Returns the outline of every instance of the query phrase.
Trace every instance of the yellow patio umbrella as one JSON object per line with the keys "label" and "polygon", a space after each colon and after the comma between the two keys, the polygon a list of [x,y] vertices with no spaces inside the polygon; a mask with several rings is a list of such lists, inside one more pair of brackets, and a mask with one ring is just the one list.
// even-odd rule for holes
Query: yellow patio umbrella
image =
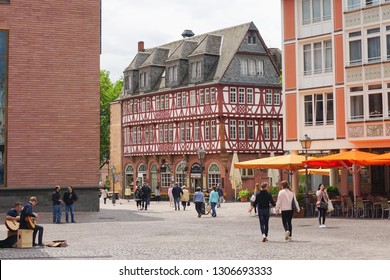
{"label": "yellow patio umbrella", "polygon": [[238,157],[237,152],[234,152],[233,154],[230,171],[229,175],[229,179],[235,192],[235,199],[237,196],[237,189],[241,188],[242,182],[241,174],[239,169],[235,167],[235,165],[238,161]]}
{"label": "yellow patio umbrella", "polygon": [[[265,169],[282,169],[291,171],[295,171],[305,167],[304,163],[303,163],[306,159],[304,155],[290,154],[285,155],[258,159],[240,162],[233,165],[237,168],[242,168]],[[309,157],[308,159],[313,159],[313,157]]]}
{"label": "yellow patio umbrella", "polygon": [[[329,176],[330,174],[331,169],[323,169],[321,168],[317,169],[309,168],[308,170],[308,174],[314,175],[318,175]],[[299,172],[300,175],[305,175],[306,171],[305,169],[300,169]]]}

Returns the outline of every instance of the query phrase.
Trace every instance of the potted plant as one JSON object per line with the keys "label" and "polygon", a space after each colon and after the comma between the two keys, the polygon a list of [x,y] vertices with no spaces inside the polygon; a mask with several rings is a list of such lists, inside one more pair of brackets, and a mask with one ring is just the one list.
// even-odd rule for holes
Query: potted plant
{"label": "potted plant", "polygon": [[337,187],[332,186],[328,186],[326,189],[329,197],[331,199],[335,198],[335,197],[340,195]]}
{"label": "potted plant", "polygon": [[298,192],[298,194],[296,196],[297,201],[300,207],[300,212],[298,213],[294,213],[294,218],[303,218],[304,216],[304,202],[305,188],[302,186],[300,186]]}
{"label": "potted plant", "polygon": [[274,187],[270,187],[268,191],[272,196],[275,202],[277,200],[278,192],[279,192],[279,188],[276,186],[272,186]]}
{"label": "potted plant", "polygon": [[248,197],[250,197],[252,193],[247,189],[244,189],[240,190],[238,194],[238,198],[236,199],[240,199],[243,202],[247,201]]}

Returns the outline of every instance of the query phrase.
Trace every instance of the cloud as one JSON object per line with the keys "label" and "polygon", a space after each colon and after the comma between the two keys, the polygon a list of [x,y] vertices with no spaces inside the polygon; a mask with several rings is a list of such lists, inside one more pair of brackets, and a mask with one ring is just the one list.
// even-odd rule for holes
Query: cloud
{"label": "cloud", "polygon": [[253,21],[259,30],[267,46],[281,48],[281,22],[280,1],[270,0],[243,0],[239,1],[213,0],[150,0],[146,1],[132,0],[102,0],[102,44],[101,69],[109,71],[111,80],[115,81],[123,75],[123,71],[130,63],[136,54],[138,41],[145,41],[145,48],[152,48],[173,41],[182,39],[181,34],[185,29],[190,29],[197,35]]}

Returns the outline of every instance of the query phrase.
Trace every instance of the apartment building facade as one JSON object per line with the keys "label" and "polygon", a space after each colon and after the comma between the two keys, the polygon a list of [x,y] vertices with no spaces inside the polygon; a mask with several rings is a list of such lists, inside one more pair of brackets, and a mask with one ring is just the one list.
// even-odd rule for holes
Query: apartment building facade
{"label": "apartment building facade", "polygon": [[[298,152],[302,150],[300,140],[307,135],[313,140],[309,153],[318,155],[354,149],[362,150],[380,154],[390,150],[390,1],[360,0],[282,0],[283,40],[283,61],[284,123],[285,149]],[[389,166],[374,166],[367,168],[363,168],[361,174],[355,176],[361,187],[357,195],[366,193],[389,194]],[[338,184],[343,195],[347,195],[351,190],[351,176],[344,168],[340,179],[335,171],[330,181],[334,184]]]}

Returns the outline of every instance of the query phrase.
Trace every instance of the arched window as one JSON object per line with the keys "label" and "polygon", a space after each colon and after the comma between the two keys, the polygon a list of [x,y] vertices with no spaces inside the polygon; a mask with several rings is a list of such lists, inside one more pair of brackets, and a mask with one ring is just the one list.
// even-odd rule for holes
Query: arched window
{"label": "arched window", "polygon": [[151,187],[153,192],[154,192],[156,187],[158,183],[158,172],[157,165],[156,163],[152,163],[150,167],[150,187]]}
{"label": "arched window", "polygon": [[145,164],[141,164],[138,168],[137,179],[138,182],[142,185],[146,180],[147,169]]}
{"label": "arched window", "polygon": [[213,163],[209,166],[208,171],[208,183],[207,187],[210,188],[213,186],[217,186],[221,181],[220,168],[218,164],[214,163]]}
{"label": "arched window", "polygon": [[176,182],[180,183],[179,184],[179,186],[181,186],[185,185],[185,171],[183,171],[181,164],[181,162],[179,162],[176,167],[175,172],[176,178]]}
{"label": "arched window", "polygon": [[130,186],[133,187],[134,183],[134,171],[133,166],[129,164],[129,165],[126,166],[125,171],[125,178],[126,186]]}

